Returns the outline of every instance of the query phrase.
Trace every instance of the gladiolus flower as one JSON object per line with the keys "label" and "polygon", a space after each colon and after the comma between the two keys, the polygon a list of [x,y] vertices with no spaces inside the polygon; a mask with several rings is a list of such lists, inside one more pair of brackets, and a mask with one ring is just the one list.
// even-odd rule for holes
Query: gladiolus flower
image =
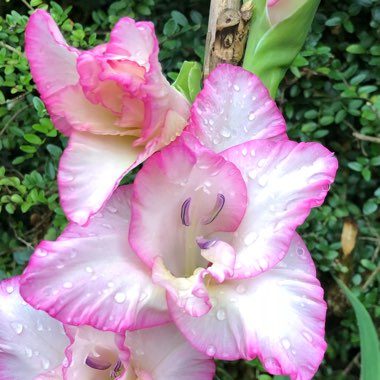
{"label": "gladiolus flower", "polygon": [[[324,340],[325,302],[310,254],[295,230],[307,217],[312,207],[321,205],[335,176],[337,162],[332,153],[318,143],[298,143],[287,140],[283,119],[265,88],[255,76],[240,68],[222,65],[211,74],[193,106],[190,127],[177,140],[148,159],[136,177],[133,186],[119,188],[105,208],[91,219],[87,227],[71,224],[56,242],[42,242],[35,252],[23,277],[22,295],[35,307],[44,310],[64,323],[87,324],[107,330],[120,331],[163,323],[166,317],[162,291],[166,291],[166,299],[171,318],[194,347],[211,357],[232,360],[241,358],[248,359],[258,356],[271,374],[289,374],[292,380],[311,379],[322,359],[326,346]],[[126,235],[129,225],[129,245]]]}
{"label": "gladiolus flower", "polygon": [[138,165],[153,153],[169,143],[184,129],[189,112],[189,105],[183,96],[169,85],[162,73],[158,58],[158,44],[152,22],[136,22],[129,18],[122,18],[112,30],[109,43],[104,44],[87,51],[81,51],[68,45],[50,15],[44,11],[38,10],[31,16],[26,29],[26,52],[30,65],[33,78],[56,128],[69,137],[69,143],[61,159],[58,176],[61,204],[67,216],[72,220],[80,224],[85,224],[89,216],[98,211],[126,173]]}
{"label": "gladiolus flower", "polygon": [[154,328],[123,334],[101,331],[88,326],[78,327],[63,325],[42,311],[35,310],[22,299],[19,293],[19,276],[0,282],[0,297],[2,306],[0,312],[0,375],[2,380],[106,380],[110,379],[127,380],[139,379],[160,380],[211,380],[215,372],[215,365],[209,357],[192,348],[174,325],[170,324]]}

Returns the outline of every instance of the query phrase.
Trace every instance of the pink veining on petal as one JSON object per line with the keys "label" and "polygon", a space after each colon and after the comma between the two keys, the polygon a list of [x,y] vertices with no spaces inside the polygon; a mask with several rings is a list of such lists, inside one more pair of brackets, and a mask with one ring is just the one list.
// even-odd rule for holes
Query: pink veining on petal
{"label": "pink veining on petal", "polygon": [[128,233],[130,214],[130,186],[119,188],[101,211],[92,217],[85,228],[73,223],[69,224],[57,241],[43,241],[36,249],[23,275],[21,289],[24,298],[37,309],[42,309],[65,324],[80,325],[86,324],[103,330],[119,332],[159,325],[169,321],[166,306],[164,289],[152,283],[150,270],[135,256],[128,243]]}
{"label": "pink veining on petal", "polygon": [[313,207],[320,206],[323,202],[330,185],[334,180],[338,162],[331,152],[318,143],[297,143],[290,141],[275,142],[267,140],[252,141],[231,148],[221,153],[225,158],[235,164],[241,171],[247,185],[249,202],[244,218],[236,231],[230,244],[235,248],[237,256],[234,274],[235,278],[248,278],[265,271],[277,264],[285,256],[296,228],[303,223]]}

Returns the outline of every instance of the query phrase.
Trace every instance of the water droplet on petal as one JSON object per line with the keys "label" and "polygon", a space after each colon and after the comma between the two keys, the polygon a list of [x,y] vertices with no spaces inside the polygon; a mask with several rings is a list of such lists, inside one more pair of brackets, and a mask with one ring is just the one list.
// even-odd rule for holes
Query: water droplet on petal
{"label": "water droplet on petal", "polygon": [[214,125],[214,121],[215,120],[211,119],[210,118],[209,123],[212,127]]}
{"label": "water droplet on petal", "polygon": [[20,334],[22,333],[23,329],[24,328],[22,324],[18,322],[11,322],[11,326],[15,333],[19,335]]}
{"label": "water droplet on petal", "polygon": [[239,284],[236,288],[236,292],[240,294],[244,294],[246,292],[246,288],[243,284]]}
{"label": "water droplet on petal", "polygon": [[249,178],[254,179],[255,179],[257,175],[257,172],[254,168],[252,171],[251,169],[248,173]]}
{"label": "water droplet on petal", "polygon": [[71,289],[73,286],[72,282],[65,282],[63,285],[64,288],[67,289]]}
{"label": "water droplet on petal", "polygon": [[210,345],[210,347],[209,345],[206,351],[206,354],[210,356],[214,356],[216,352],[216,350],[214,346]]}
{"label": "water droplet on petal", "polygon": [[12,286],[8,286],[6,287],[6,291],[8,294],[12,294],[14,290],[14,287]]}
{"label": "water droplet on petal", "polygon": [[31,348],[27,347],[25,347],[25,355],[27,358],[31,358],[33,356],[33,352]]}
{"label": "water droplet on petal", "polygon": [[126,299],[126,295],[125,294],[121,292],[117,292],[114,297],[114,298],[116,302],[122,304],[120,303],[124,303]]}
{"label": "water droplet on petal", "polygon": [[261,176],[258,181],[258,182],[261,187],[265,187],[267,185],[268,181],[268,177],[262,176]]}
{"label": "water droplet on petal", "polygon": [[47,252],[48,253],[46,250],[42,249],[38,249],[35,251],[35,255],[40,257],[44,257],[47,256]]}
{"label": "water droplet on petal", "polygon": [[298,249],[297,247],[296,253],[300,256],[302,256],[304,253],[304,249],[300,247]]}
{"label": "water droplet on petal", "polygon": [[257,164],[258,167],[262,168],[265,164],[266,160],[264,159],[260,159]]}
{"label": "water droplet on petal", "polygon": [[248,246],[252,244],[257,238],[257,233],[253,232],[251,232],[247,234],[244,239],[244,244]]}
{"label": "water droplet on petal", "polygon": [[285,349],[289,349],[291,345],[290,341],[286,338],[285,338],[281,340],[281,342],[283,346]]}
{"label": "water droplet on petal", "polygon": [[107,210],[112,213],[117,213],[117,208],[113,206],[109,206],[108,205]]}
{"label": "water droplet on petal", "polygon": [[223,137],[228,138],[231,136],[231,130],[226,128],[224,129],[222,129],[220,133]]}
{"label": "water droplet on petal", "polygon": [[85,272],[92,273],[94,272],[92,271],[94,271],[92,267],[88,266],[87,266],[85,270],[87,271]]}
{"label": "water droplet on petal", "polygon": [[112,282],[108,282],[107,285],[109,288],[113,288],[115,284]]}
{"label": "water droplet on petal", "polygon": [[224,309],[219,309],[216,314],[216,318],[220,321],[222,321],[226,319],[226,311],[225,313]]}
{"label": "water droplet on petal", "polygon": [[46,370],[50,367],[50,361],[48,359],[44,358],[43,357],[41,361],[42,363],[42,367],[45,371]]}
{"label": "water droplet on petal", "polygon": [[256,153],[254,149],[251,149],[250,155],[253,157],[257,154]]}
{"label": "water droplet on petal", "polygon": [[249,114],[248,119],[251,121],[255,119],[255,113],[253,112]]}
{"label": "water droplet on petal", "polygon": [[240,88],[236,83],[233,87],[236,92],[239,92],[240,90]]}

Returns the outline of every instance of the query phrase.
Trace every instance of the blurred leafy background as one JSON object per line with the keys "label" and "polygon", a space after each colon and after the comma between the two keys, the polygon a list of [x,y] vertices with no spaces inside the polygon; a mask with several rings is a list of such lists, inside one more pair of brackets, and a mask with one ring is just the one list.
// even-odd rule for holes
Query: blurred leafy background
{"label": "blurred leafy background", "polygon": [[[314,379],[357,380],[360,375],[360,338],[354,312],[332,276],[343,281],[359,299],[371,315],[378,328],[380,319],[380,259],[380,90],[380,2],[376,0],[331,0],[322,2],[303,50],[295,60],[280,88],[277,101],[285,116],[290,137],[298,141],[319,141],[335,151],[340,163],[337,178],[324,205],[312,213],[300,230],[315,260],[329,307],[326,332],[328,348],[324,361]],[[104,42],[110,29],[121,16],[153,20],[160,42],[160,59],[168,78],[174,80],[183,60],[202,60],[207,26],[209,1],[193,0],[173,3],[167,0],[105,0],[81,1],[69,0],[50,2],[39,0],[12,0],[0,2],[0,279],[21,273],[34,248],[41,239],[55,239],[67,223],[59,204],[56,180],[58,160],[67,142],[54,128],[34,86],[24,54],[24,29],[29,15],[34,9],[45,8],[51,12],[70,44],[85,49]],[[270,380],[258,360],[248,362],[218,362],[216,380]]]}

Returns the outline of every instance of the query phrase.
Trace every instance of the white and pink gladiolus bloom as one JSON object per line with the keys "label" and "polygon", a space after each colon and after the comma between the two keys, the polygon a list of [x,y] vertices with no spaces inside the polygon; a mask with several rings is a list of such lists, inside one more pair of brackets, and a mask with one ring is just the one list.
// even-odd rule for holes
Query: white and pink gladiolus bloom
{"label": "white and pink gladiolus bloom", "polygon": [[294,14],[307,0],[265,0],[267,1],[266,5],[266,9],[268,17],[272,25],[276,25]]}
{"label": "white and pink gladiolus bloom", "polygon": [[208,356],[194,349],[172,323],[159,327],[121,334],[101,331],[88,326],[76,327],[62,324],[44,312],[36,310],[24,301],[19,294],[19,276],[0,282],[0,379],[5,380],[107,380],[111,379],[128,380],[195,380],[212,380],[215,370],[215,364]]}
{"label": "white and pink gladiolus bloom", "polygon": [[85,227],[71,223],[56,242],[44,241],[37,247],[22,278],[21,295],[36,308],[44,310],[62,322],[76,325],[87,324],[100,329],[120,332],[159,325],[172,320],[193,346],[210,357],[227,360],[260,358],[267,371],[273,374],[287,374],[293,380],[310,380],[317,370],[326,349],[324,334],[326,305],[310,254],[295,229],[302,224],[312,208],[322,204],[337,171],[337,161],[331,152],[318,143],[298,143],[288,140],[282,115],[258,78],[241,68],[222,64],[207,79],[192,108],[189,128],[176,141],[150,157],[137,175],[134,184],[119,188],[99,213],[94,215]]}
{"label": "white and pink gladiolus bloom", "polygon": [[186,99],[170,85],[162,74],[158,56],[158,42],[154,32],[153,24],[149,22],[136,22],[129,18],[122,18],[111,31],[110,41],[87,51],[81,51],[68,45],[51,16],[43,10],[38,10],[30,17],[26,30],[26,54],[29,61],[33,78],[56,128],[70,138],[60,162],[58,178],[61,204],[69,219],[80,224],[85,224],[89,216],[96,212],[109,197],[124,175],[143,161],[153,153],[174,140],[182,131],[189,115],[189,105]]}

